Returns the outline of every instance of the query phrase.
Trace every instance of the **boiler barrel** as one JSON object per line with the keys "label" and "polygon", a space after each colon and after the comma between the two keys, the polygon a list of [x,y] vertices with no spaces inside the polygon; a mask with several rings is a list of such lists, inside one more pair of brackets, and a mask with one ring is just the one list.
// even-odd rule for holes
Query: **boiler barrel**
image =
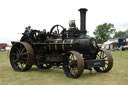
{"label": "boiler barrel", "polygon": [[87,52],[92,51],[96,48],[93,46],[93,43],[91,43],[93,39],[94,38],[89,38],[85,39],[64,39],[66,40],[59,39],[55,39],[47,45],[48,50],[52,52],[54,51],[63,52],[74,50],[81,52]]}

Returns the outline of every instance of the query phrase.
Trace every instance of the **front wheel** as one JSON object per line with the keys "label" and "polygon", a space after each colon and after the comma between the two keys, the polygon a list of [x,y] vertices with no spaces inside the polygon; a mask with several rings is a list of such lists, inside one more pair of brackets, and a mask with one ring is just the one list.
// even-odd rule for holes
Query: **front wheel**
{"label": "front wheel", "polygon": [[63,69],[66,75],[71,78],[76,78],[80,77],[83,72],[84,68],[84,62],[83,58],[80,54],[79,52],[73,51],[69,51],[68,53],[67,51],[65,58],[64,57]]}
{"label": "front wheel", "polygon": [[109,51],[104,49],[100,49],[96,56],[96,59],[104,59],[105,61],[105,66],[101,67],[94,67],[94,69],[98,72],[107,72],[111,70],[113,66],[113,60],[112,56]]}

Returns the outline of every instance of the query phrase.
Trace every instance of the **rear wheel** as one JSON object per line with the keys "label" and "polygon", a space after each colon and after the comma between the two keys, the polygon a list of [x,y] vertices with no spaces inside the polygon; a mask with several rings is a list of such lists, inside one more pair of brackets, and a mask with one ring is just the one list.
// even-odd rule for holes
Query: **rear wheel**
{"label": "rear wheel", "polygon": [[79,52],[73,51],[69,51],[68,53],[67,51],[65,58],[64,59],[63,68],[66,75],[71,78],[76,78],[80,77],[83,72],[84,68],[84,62],[83,58],[80,54]]}
{"label": "rear wheel", "polygon": [[19,42],[19,43],[14,44],[11,50],[10,55],[10,62],[13,69],[17,71],[25,71],[29,70],[32,66],[32,57],[34,56],[32,47],[27,43],[23,42]]}
{"label": "rear wheel", "polygon": [[105,66],[103,67],[94,67],[94,69],[98,72],[107,72],[111,70],[113,65],[113,60],[112,56],[109,51],[108,51],[104,49],[100,49],[96,56],[96,59],[104,59],[105,61]]}

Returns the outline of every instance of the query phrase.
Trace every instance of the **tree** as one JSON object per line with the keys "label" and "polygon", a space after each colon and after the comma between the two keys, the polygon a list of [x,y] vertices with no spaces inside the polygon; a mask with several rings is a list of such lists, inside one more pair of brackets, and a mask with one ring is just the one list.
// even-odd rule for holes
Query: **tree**
{"label": "tree", "polygon": [[115,32],[114,38],[122,37],[126,37],[126,33],[123,31],[118,31],[120,32]]}
{"label": "tree", "polygon": [[128,38],[128,28],[126,31],[125,29],[126,38]]}
{"label": "tree", "polygon": [[128,29],[124,31],[121,31],[115,32],[114,38],[123,37],[128,38]]}
{"label": "tree", "polygon": [[111,34],[115,33],[115,30],[117,29],[115,29],[113,24],[109,23],[105,23],[97,26],[95,31],[92,33],[94,34],[96,39],[98,43],[102,43],[106,41],[111,38],[112,38],[111,35]]}

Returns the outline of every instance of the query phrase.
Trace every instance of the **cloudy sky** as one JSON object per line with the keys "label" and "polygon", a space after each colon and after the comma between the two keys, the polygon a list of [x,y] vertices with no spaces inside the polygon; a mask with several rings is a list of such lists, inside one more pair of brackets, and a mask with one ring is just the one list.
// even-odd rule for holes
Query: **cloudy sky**
{"label": "cloudy sky", "polygon": [[87,16],[87,26],[88,34],[92,36],[93,36],[93,32],[96,28],[97,25],[102,24],[106,22],[114,24],[116,29],[119,30],[126,30],[128,27],[128,10],[127,12],[128,6],[128,1],[126,0],[0,0],[0,44],[1,42],[5,42],[9,43],[12,40],[19,40],[21,36],[21,34],[18,34],[24,32],[25,27],[29,25],[34,29],[42,30],[45,29],[48,31],[50,30],[52,26],[56,24],[60,24],[67,28],[68,28],[68,24],[69,20],[76,20],[76,23],[77,27],[80,27],[80,16],[78,10],[80,8],[86,8],[88,9]]}

